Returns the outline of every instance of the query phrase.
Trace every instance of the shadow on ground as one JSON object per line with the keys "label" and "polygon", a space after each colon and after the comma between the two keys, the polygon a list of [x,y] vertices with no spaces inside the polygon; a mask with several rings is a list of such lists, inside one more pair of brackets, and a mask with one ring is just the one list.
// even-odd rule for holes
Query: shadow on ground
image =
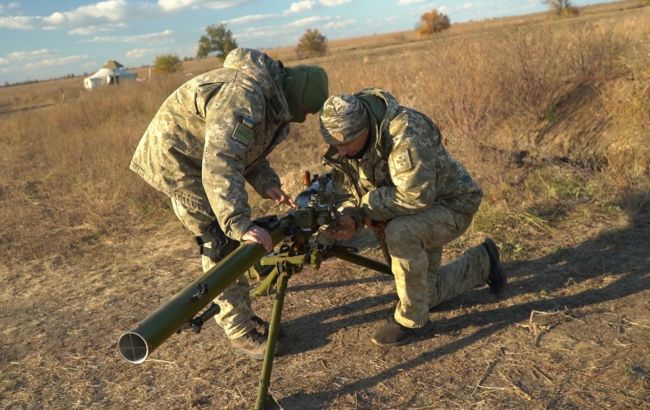
{"label": "shadow on ground", "polygon": [[[621,298],[650,289],[650,255],[647,245],[650,241],[650,204],[647,200],[650,194],[644,193],[631,198],[623,198],[623,204],[635,204],[634,208],[628,208],[631,222],[626,228],[605,232],[572,248],[564,248],[538,259],[517,261],[505,265],[513,282],[500,297],[506,299],[525,293],[557,290],[570,284],[577,283],[607,275],[611,281],[601,288],[588,288],[576,294],[559,296],[470,313],[446,319],[437,320],[435,331],[440,334],[453,333],[468,327],[479,327],[476,332],[425,352],[414,359],[400,363],[365,379],[352,381],[337,388],[311,393],[301,393],[281,399],[280,404],[287,408],[301,408],[324,407],[337,397],[366,390],[403,372],[454,353],[519,322],[527,320],[532,310],[546,311],[562,309],[575,309]],[[389,315],[391,309],[381,309],[369,314],[359,314],[358,312],[382,305],[394,299],[393,293],[361,299],[345,305],[298,318],[287,323],[288,334],[298,334],[306,328],[317,329],[317,337],[300,338],[287,354],[293,354],[317,348],[328,342],[328,337],[337,331],[346,327],[383,319]],[[468,304],[479,304],[487,302],[492,296],[483,290],[469,293],[453,300],[441,308],[452,308]],[[346,286],[345,281],[328,286]],[[332,317],[340,317],[337,321],[329,321]]]}

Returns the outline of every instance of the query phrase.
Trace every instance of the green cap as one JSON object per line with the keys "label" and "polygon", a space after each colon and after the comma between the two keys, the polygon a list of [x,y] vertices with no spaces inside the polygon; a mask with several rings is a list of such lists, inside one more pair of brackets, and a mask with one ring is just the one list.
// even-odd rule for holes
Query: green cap
{"label": "green cap", "polygon": [[327,99],[324,104],[320,116],[320,130],[324,140],[329,145],[339,145],[347,143],[353,140],[363,132],[369,125],[369,119],[367,111],[360,99],[352,95],[342,94]]}
{"label": "green cap", "polygon": [[283,77],[283,87],[293,122],[302,122],[306,119],[302,108],[305,107],[309,113],[317,113],[321,108],[328,95],[328,78],[325,70],[317,66],[300,65],[293,67],[286,67]]}

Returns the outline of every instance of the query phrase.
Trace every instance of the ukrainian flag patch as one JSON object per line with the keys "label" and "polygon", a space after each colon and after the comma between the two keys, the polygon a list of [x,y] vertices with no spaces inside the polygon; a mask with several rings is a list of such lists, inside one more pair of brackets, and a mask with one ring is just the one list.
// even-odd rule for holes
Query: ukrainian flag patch
{"label": "ukrainian flag patch", "polygon": [[255,124],[252,118],[248,117],[249,116],[242,115],[241,118],[241,123],[249,128],[253,128]]}

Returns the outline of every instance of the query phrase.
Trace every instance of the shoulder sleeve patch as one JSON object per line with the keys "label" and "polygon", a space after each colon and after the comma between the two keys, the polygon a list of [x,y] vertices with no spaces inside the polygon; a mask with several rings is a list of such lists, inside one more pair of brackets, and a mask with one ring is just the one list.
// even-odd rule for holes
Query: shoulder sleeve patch
{"label": "shoulder sleeve patch", "polygon": [[246,125],[242,123],[238,123],[230,136],[234,139],[245,145],[246,147],[250,146],[251,142],[253,141],[254,135],[254,131]]}
{"label": "shoulder sleeve patch", "polygon": [[254,127],[255,123],[252,118],[248,117],[249,116],[242,115],[241,118],[241,123],[251,129]]}
{"label": "shoulder sleeve patch", "polygon": [[400,111],[391,121],[390,119],[389,130],[390,134],[394,137],[399,135],[406,131],[409,124],[408,116],[406,112]]}
{"label": "shoulder sleeve patch", "polygon": [[395,174],[399,174],[411,170],[413,167],[412,161],[409,144],[400,145],[393,153],[392,158],[393,167],[395,170]]}

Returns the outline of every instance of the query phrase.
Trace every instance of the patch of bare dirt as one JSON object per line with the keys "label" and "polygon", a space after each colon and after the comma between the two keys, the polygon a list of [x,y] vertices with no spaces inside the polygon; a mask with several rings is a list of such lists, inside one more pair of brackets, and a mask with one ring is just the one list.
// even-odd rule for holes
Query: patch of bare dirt
{"label": "patch of bare dirt", "polygon": [[[430,314],[435,326],[431,334],[403,347],[382,349],[370,343],[370,334],[391,314],[395,298],[392,278],[336,261],[327,261],[319,272],[306,270],[292,277],[283,315],[284,337],[274,366],[271,391],[278,403],[286,409],[457,408],[650,408],[650,258],[648,251],[650,227],[646,219],[636,220],[622,213],[542,239],[533,251],[505,263],[511,282],[498,298],[480,287],[437,308]],[[130,365],[119,358],[116,348],[117,337],[195,278],[201,270],[191,236],[174,222],[143,231],[122,234],[85,245],[76,258],[52,257],[12,266],[1,266],[0,321],[2,325],[0,351],[0,405],[4,408],[250,408],[254,405],[261,364],[233,354],[220,328],[211,323],[199,334],[174,335],[141,366]],[[266,318],[270,313],[271,301],[262,297],[254,302],[256,311]],[[379,259],[377,249],[367,251]]]}

